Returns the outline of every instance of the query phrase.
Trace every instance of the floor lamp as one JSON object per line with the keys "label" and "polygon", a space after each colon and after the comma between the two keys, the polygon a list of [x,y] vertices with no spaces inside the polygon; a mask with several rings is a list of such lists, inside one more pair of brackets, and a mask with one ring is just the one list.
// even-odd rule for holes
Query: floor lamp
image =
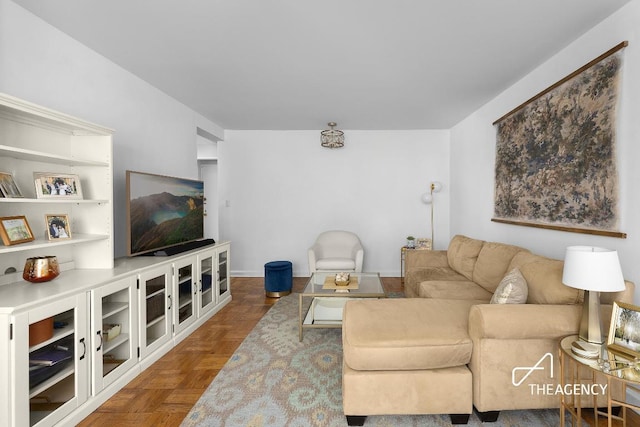
{"label": "floor lamp", "polygon": [[422,197],[423,202],[430,205],[430,214],[431,236],[431,247],[434,248],[434,204],[433,193],[437,193],[441,191],[442,187],[442,183],[435,181],[430,183],[429,193],[425,193]]}
{"label": "floor lamp", "polygon": [[615,292],[625,290],[625,285],[618,257],[617,251],[598,247],[584,246],[571,246],[566,249],[562,281],[565,285],[575,288],[585,290],[582,317],[579,332],[578,350],[585,355],[591,353],[596,357],[599,353],[599,346],[605,342],[604,338],[600,313],[600,292]]}

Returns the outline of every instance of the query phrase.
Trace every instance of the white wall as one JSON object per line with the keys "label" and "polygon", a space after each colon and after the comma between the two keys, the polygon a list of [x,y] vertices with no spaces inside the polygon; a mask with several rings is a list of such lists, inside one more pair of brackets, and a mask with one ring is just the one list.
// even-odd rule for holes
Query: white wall
{"label": "white wall", "polygon": [[262,276],[265,262],[282,259],[293,261],[294,275],[303,276],[308,274],[307,250],[320,232],[331,229],[350,230],[359,235],[365,249],[364,270],[378,271],[384,276],[398,276],[400,268],[400,249],[407,235],[430,236],[429,207],[421,202],[421,197],[432,180],[442,181],[445,188],[436,196],[436,246],[443,247],[448,243],[449,229],[449,165],[449,131],[345,131],[345,148],[327,149],[320,146],[320,130],[315,131],[227,131],[223,142],[218,143],[220,187],[220,238],[233,241],[232,275]]}
{"label": "white wall", "polygon": [[125,170],[129,169],[197,179],[198,177],[196,154],[196,128],[200,127],[215,135],[223,134],[221,128],[137,77],[69,37],[9,0],[0,0],[0,91],[51,108],[115,129],[114,142],[114,178],[115,256],[126,254],[125,189]]}
{"label": "white wall", "polygon": [[[538,253],[557,258],[563,258],[566,247],[572,245],[597,245],[618,250],[624,275],[628,279],[636,283],[636,301],[640,301],[640,217],[640,199],[637,185],[640,181],[640,168],[637,163],[640,158],[640,81],[637,77],[640,73],[640,2],[631,2],[493,100],[457,125],[451,131],[451,232],[463,234],[483,239],[507,242],[526,247]],[[523,102],[623,41],[629,40],[629,46],[624,49],[624,59],[621,103],[618,112],[618,151],[621,192],[621,231],[628,233],[627,239],[621,239],[501,224],[491,222],[493,211],[495,148],[495,130],[491,123]]]}

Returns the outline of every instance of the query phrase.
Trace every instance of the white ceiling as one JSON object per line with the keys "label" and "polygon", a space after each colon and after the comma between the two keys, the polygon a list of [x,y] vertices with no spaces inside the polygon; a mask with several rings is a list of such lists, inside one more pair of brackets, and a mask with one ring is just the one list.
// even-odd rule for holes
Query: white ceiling
{"label": "white ceiling", "polygon": [[337,121],[339,129],[448,129],[631,0],[211,0],[13,0],[23,7],[226,129],[322,129],[328,121]]}

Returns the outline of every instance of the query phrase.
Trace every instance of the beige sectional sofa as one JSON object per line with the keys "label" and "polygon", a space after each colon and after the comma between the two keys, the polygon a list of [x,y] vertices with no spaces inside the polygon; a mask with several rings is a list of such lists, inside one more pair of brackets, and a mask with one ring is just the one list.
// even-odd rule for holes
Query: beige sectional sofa
{"label": "beige sectional sofa", "polygon": [[[559,395],[541,393],[538,384],[559,384],[558,342],[561,337],[577,333],[582,311],[583,292],[562,284],[563,261],[543,257],[520,247],[494,242],[487,242],[458,235],[452,239],[447,251],[407,251],[406,258],[405,299],[350,301],[346,304],[343,317],[343,407],[350,425],[362,425],[365,415],[451,413],[453,423],[465,423],[474,406],[483,421],[496,421],[500,410],[559,408]],[[491,299],[503,278],[517,268],[526,282],[526,304],[490,304]],[[626,281],[626,291],[601,295],[606,330],[613,301],[633,302],[634,284]],[[547,352],[553,355],[553,367],[536,370],[521,384],[514,380],[514,367],[534,367]],[[593,400],[585,401],[591,407]]]}

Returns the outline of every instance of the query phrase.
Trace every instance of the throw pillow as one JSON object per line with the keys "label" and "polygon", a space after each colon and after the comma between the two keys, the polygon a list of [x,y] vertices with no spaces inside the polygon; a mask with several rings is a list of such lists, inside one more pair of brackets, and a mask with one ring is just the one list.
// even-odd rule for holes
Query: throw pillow
{"label": "throw pillow", "polygon": [[515,268],[505,275],[498,286],[490,302],[492,304],[521,304],[526,303],[528,294],[528,287],[525,279],[518,268]]}

